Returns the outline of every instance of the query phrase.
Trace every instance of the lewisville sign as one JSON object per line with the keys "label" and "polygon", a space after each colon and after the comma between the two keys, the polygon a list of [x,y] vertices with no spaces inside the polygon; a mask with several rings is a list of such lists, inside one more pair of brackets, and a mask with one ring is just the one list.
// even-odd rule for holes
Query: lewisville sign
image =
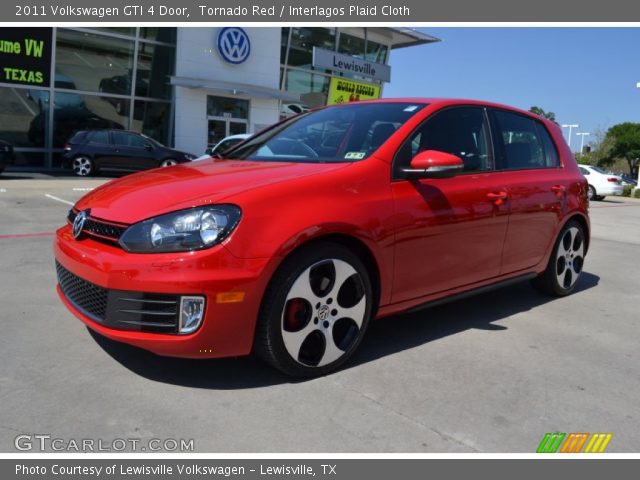
{"label": "lewisville sign", "polygon": [[389,82],[391,75],[391,68],[387,65],[362,59],[328,50],[314,47],[312,63],[313,67],[330,69],[336,71],[368,77],[385,82]]}
{"label": "lewisville sign", "polygon": [[50,81],[52,28],[1,28],[0,33],[0,83],[8,83],[49,87]]}

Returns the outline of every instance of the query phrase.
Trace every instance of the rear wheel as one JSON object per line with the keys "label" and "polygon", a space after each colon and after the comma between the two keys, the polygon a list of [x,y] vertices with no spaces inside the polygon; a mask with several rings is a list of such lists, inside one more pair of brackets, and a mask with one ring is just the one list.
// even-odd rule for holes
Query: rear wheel
{"label": "rear wheel", "polygon": [[585,253],[585,233],[582,226],[577,222],[573,220],[567,223],[560,233],[555,245],[546,270],[532,282],[536,288],[544,293],[556,296],[562,296],[567,295],[573,291],[582,272]]}
{"label": "rear wheel", "polygon": [[589,200],[597,200],[597,196],[595,188],[591,185],[588,186],[587,196]]}
{"label": "rear wheel", "polygon": [[256,336],[256,353],[274,367],[291,376],[309,376],[322,375],[335,370],[351,356],[361,341],[369,322],[372,310],[372,286],[365,267],[359,257],[340,245],[331,243],[318,243],[294,254],[286,260],[274,276],[265,294],[259,318]]}
{"label": "rear wheel", "polygon": [[93,162],[89,157],[85,156],[78,156],[73,159],[72,164],[72,168],[74,173],[79,176],[87,176],[91,175],[95,172],[95,168]]}

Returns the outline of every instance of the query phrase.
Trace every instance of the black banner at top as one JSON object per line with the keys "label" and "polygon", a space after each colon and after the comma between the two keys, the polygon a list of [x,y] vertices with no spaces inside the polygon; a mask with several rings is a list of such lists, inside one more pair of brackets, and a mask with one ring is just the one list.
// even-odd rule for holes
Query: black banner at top
{"label": "black banner at top", "polygon": [[54,25],[63,22],[126,22],[181,23],[202,22],[223,24],[235,22],[249,23],[272,22],[285,23],[316,22],[365,23],[372,22],[403,23],[408,24],[446,22],[640,22],[640,11],[635,3],[627,0],[609,0],[605,2],[594,2],[590,0],[579,2],[548,0],[537,0],[533,2],[515,2],[511,0],[450,0],[446,1],[404,0],[278,0],[112,0],[107,3],[96,0],[18,0],[0,3],[0,22],[43,22]]}
{"label": "black banner at top", "polygon": [[0,82],[46,87],[50,86],[52,28],[0,28]]}

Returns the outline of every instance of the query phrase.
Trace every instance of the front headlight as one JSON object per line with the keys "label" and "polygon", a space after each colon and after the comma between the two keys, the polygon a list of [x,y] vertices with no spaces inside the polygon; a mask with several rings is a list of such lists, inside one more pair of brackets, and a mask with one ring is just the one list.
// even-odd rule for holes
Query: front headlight
{"label": "front headlight", "polygon": [[135,253],[157,253],[199,250],[213,246],[223,241],[233,230],[237,225],[241,216],[240,208],[234,205],[224,204],[179,211],[145,220],[129,227],[120,238],[119,243],[127,251]]}

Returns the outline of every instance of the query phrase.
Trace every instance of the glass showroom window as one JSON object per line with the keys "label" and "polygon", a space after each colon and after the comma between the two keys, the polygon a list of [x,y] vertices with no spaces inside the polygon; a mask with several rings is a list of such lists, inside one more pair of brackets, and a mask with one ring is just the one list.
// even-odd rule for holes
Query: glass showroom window
{"label": "glass showroom window", "polygon": [[138,48],[138,56],[136,80],[135,91],[135,96],[169,99],[171,95],[171,89],[168,77],[174,74],[175,54],[175,48],[170,46],[156,45],[144,42],[140,42]]}
{"label": "glass showroom window", "polygon": [[302,102],[311,107],[321,106],[326,104],[329,87],[330,77],[297,70],[287,70],[286,89],[289,92],[299,94]]}
{"label": "glass showroom window", "polygon": [[16,147],[45,147],[45,133],[48,128],[48,112],[49,94],[48,90],[7,87],[0,87],[0,139],[9,143]]}
{"label": "glass showroom window", "polygon": [[133,115],[133,122],[131,130],[142,133],[164,144],[168,144],[170,112],[170,104],[165,102],[140,101],[136,100]]}
{"label": "glass showroom window", "polygon": [[212,96],[207,96],[207,116],[223,117],[243,119],[248,119],[249,105],[249,101],[247,100],[224,97]]}
{"label": "glass showroom window", "polygon": [[341,32],[340,36],[338,52],[341,53],[353,56],[357,58],[364,58],[365,46],[365,42],[364,38],[360,38],[346,33]]}
{"label": "glass showroom window", "polygon": [[177,30],[176,28],[160,27],[140,27],[140,31],[139,35],[141,39],[153,41],[175,45],[176,41],[176,34]]}
{"label": "glass showroom window", "polygon": [[387,46],[378,43],[370,40],[368,40],[367,43],[366,60],[383,64],[386,63],[387,52],[388,50]]}
{"label": "glass showroom window", "polygon": [[312,52],[314,46],[329,50],[335,50],[336,34],[335,29],[331,28],[326,28],[294,27],[291,33],[291,41],[289,49],[288,62],[288,66],[300,67],[310,69],[312,68]]}
{"label": "glass showroom window", "polygon": [[64,79],[68,84],[68,88],[91,92],[99,92],[123,95],[131,95],[131,74],[133,66],[133,54],[134,42],[130,41],[86,32],[58,29],[56,45],[56,79]]}

